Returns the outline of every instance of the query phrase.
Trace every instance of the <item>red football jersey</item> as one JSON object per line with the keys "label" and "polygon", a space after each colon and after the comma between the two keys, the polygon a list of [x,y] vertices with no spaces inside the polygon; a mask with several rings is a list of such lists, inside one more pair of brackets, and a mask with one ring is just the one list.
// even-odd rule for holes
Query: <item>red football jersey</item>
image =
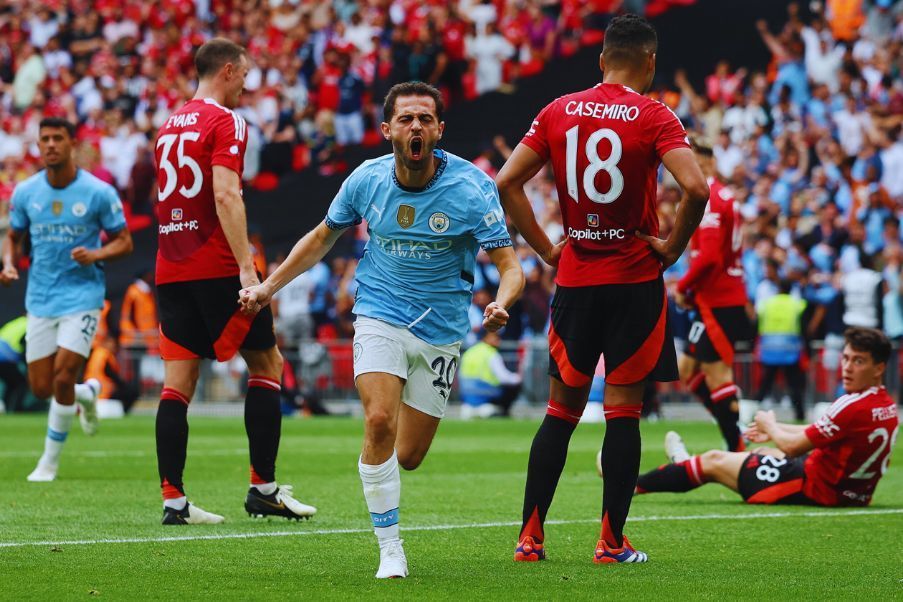
{"label": "red football jersey", "polygon": [[669,150],[689,147],[685,130],[674,113],[664,105],[619,84],[598,84],[593,88],[558,98],[542,110],[521,142],[552,162],[565,232],[569,239],[563,250],[558,269],[557,283],[564,286],[582,286],[650,281],[661,274],[661,264],[648,245],[633,234],[637,230],[657,237],[659,229],[656,207],[656,178],[661,159]]}
{"label": "red football jersey", "polygon": [[156,283],[162,283],[217,278],[239,275],[239,268],[218,219],[213,192],[212,172],[214,164],[226,167],[241,175],[247,140],[247,125],[239,115],[209,99],[196,99],[188,102],[172,115],[158,133],[155,153],[158,187],[157,218],[159,226]]}
{"label": "red football jersey", "polygon": [[747,301],[741,258],[742,241],[740,228],[742,224],[738,205],[730,189],[713,177],[709,181],[710,197],[700,224],[690,240],[690,268],[678,284],[678,290],[684,294],[691,294],[697,304],[713,308],[745,305]]}
{"label": "red football jersey", "polygon": [[898,417],[897,406],[884,387],[871,387],[863,392],[845,395],[835,401],[824,416],[804,431],[816,448],[806,459],[804,493],[818,503],[828,505],[868,505],[878,482],[888,466],[898,430]]}

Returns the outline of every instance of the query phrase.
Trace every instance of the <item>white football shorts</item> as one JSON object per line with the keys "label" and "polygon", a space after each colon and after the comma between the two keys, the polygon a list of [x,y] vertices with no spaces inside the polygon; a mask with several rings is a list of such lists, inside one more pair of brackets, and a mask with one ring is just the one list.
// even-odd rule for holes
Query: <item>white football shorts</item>
{"label": "white football shorts", "polygon": [[376,319],[361,316],[356,319],[353,349],[355,379],[361,374],[378,372],[396,375],[406,381],[402,395],[402,401],[409,406],[430,416],[443,418],[459,360],[461,342],[443,345],[433,345],[417,337],[407,329]]}
{"label": "white football shorts", "polygon": [[97,328],[101,309],[83,311],[52,318],[47,318],[30,315],[27,316],[26,331],[26,362],[30,363],[55,354],[60,347],[78,354],[86,358],[90,355],[92,345]]}

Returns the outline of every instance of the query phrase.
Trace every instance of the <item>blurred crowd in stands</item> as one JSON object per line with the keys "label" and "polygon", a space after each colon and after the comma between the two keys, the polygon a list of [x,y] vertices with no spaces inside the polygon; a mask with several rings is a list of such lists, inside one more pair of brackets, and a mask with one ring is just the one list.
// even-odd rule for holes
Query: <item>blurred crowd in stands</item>
{"label": "blurred crowd in stands", "polygon": [[149,215],[154,193],[153,137],[168,115],[193,93],[193,52],[212,36],[225,36],[248,47],[254,60],[239,111],[250,125],[244,179],[262,189],[276,185],[279,174],[312,166],[325,175],[349,169],[342,155],[347,146],[379,143],[382,98],[394,83],[416,79],[441,87],[450,105],[495,90],[512,91],[518,79],[539,73],[551,58],[573,54],[580,46],[600,43],[605,24],[620,9],[660,12],[672,5],[690,4],[695,0],[433,0],[163,0],[156,2],[112,0],[0,0],[0,220],[4,219],[13,185],[37,169],[37,125],[44,116],[60,116],[78,124],[78,163],[122,191],[130,214]]}
{"label": "blurred crowd in stands", "polygon": [[[82,163],[118,184],[137,212],[146,211],[154,182],[148,134],[187,93],[191,49],[214,32],[246,42],[257,59],[242,112],[254,127],[258,159],[248,158],[249,178],[312,162],[321,169],[340,169],[341,146],[366,142],[379,120],[376,107],[385,90],[395,82],[415,77],[441,85],[452,103],[513,84],[519,77],[538,72],[552,56],[568,54],[584,43],[595,43],[611,12],[631,7],[629,2],[551,0],[430,2],[374,0],[367,2],[254,1],[214,2],[212,8],[187,0],[169,0],[151,5],[67,2],[73,15],[44,1],[14,13],[0,1],[0,63],[5,121],[0,140],[0,207],[17,179],[31,168],[36,115],[57,112],[79,120]],[[768,69],[759,72],[719,61],[703,84],[694,87],[683,71],[651,92],[675,111],[689,131],[707,138],[713,145],[719,177],[731,187],[740,204],[741,226],[735,234],[741,252],[752,314],[781,291],[805,302],[803,337],[826,343],[825,368],[836,369],[836,346],[846,325],[880,327],[898,344],[903,342],[903,138],[903,0],[829,0],[811,3],[805,20],[791,3],[786,23],[776,31],[764,22],[751,23],[772,55]],[[364,224],[355,231],[354,254],[317,265],[276,296],[277,329],[285,347],[296,348],[303,339],[340,340],[352,337],[354,270],[367,238]],[[501,339],[520,342],[545,339],[555,273],[515,236],[528,285]],[[552,175],[545,168],[526,188],[537,216],[553,241],[564,236]],[[483,253],[479,259],[467,346],[477,343],[483,307],[492,299],[499,275]],[[664,171],[658,188],[660,222],[665,236],[673,223],[681,191]],[[473,162],[493,176],[517,141],[497,137]],[[268,249],[254,240],[262,271],[288,251]],[[665,274],[672,286],[687,268],[686,256]],[[687,317],[675,306],[676,336],[686,338]],[[129,336],[133,304],[122,311],[121,340]],[[143,291],[152,287],[139,277],[134,286]]]}

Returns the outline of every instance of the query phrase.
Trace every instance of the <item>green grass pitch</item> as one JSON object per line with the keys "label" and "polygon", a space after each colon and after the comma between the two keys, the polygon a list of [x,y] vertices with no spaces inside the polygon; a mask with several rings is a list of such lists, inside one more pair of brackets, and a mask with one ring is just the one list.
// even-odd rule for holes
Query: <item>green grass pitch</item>
{"label": "green grass pitch", "polygon": [[[713,484],[688,494],[646,495],[635,499],[626,533],[651,556],[648,565],[596,566],[590,561],[598,533],[601,484],[594,467],[594,456],[602,437],[603,426],[583,425],[576,432],[547,527],[547,562],[521,565],[511,561],[519,525],[526,461],[537,421],[443,422],[430,454],[419,470],[402,475],[402,530],[411,571],[409,579],[384,582],[373,579],[378,557],[356,469],[363,423],[349,419],[285,420],[277,476],[294,487],[300,500],[319,506],[318,516],[304,523],[252,520],[242,510],[248,474],[245,436],[241,419],[193,418],[186,478],[189,497],[204,508],[227,516],[224,526],[161,527],[152,417],[103,422],[97,438],[84,437],[76,424],[65,449],[57,482],[46,484],[25,482],[42,445],[46,416],[0,416],[0,598],[53,600],[98,597],[112,599],[358,599],[602,599],[863,599],[903,599],[903,452],[899,446],[871,507],[865,510],[745,506],[735,494]],[[693,453],[720,444],[714,425],[699,423],[643,423],[644,470],[663,462],[662,438],[667,429],[678,428]]]}

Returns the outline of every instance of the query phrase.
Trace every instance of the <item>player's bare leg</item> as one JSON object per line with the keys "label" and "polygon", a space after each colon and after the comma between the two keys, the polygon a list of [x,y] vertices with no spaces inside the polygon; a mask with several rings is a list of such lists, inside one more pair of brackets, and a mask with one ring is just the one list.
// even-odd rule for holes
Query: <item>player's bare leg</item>
{"label": "player's bare leg", "polygon": [[316,508],[295,500],[292,485],[276,485],[275,469],[281,434],[281,416],[280,400],[283,359],[277,348],[274,346],[264,350],[241,350],[240,352],[248,367],[249,375],[244,411],[245,425],[249,443],[250,465],[250,484],[244,506],[249,515],[257,517],[278,516],[297,520],[311,518],[316,512]]}
{"label": "player's bare leg", "polygon": [[627,518],[639,471],[641,444],[639,425],[645,381],[626,385],[606,383],[605,398],[606,430],[599,462],[603,476],[603,500],[601,534],[595,552],[594,561],[598,563],[645,562],[647,558],[645,553],[634,550],[622,531]]}
{"label": "player's bare leg", "polygon": [[409,471],[414,470],[421,464],[429,449],[439,425],[440,419],[429,415],[403,403],[400,407],[398,419],[397,435],[395,448],[398,456],[398,461],[402,468]]}
{"label": "player's bare leg", "polygon": [[365,415],[364,440],[359,463],[359,470],[365,498],[380,548],[380,566],[376,578],[399,578],[407,576],[407,563],[399,536],[399,523],[400,485],[399,460],[395,448],[401,402],[405,381],[397,376],[385,373],[374,372],[359,375],[356,379],[356,385],[362,402]]}
{"label": "player's bare leg", "polygon": [[[82,425],[86,434],[92,435],[96,432],[97,420],[95,403],[96,399],[96,389],[86,384],[77,385],[77,380],[84,366],[85,358],[77,353],[60,347],[55,354],[34,361],[28,364],[28,375],[32,393],[41,398],[52,397],[48,415],[48,430],[45,439],[44,451],[35,469],[28,477],[29,482],[54,481],[63,446],[76,413],[76,398],[84,399]],[[78,386],[80,395],[75,395]]]}
{"label": "player's bare leg", "polygon": [[[29,386],[34,395],[39,398],[44,399],[49,398],[53,393],[53,386],[54,366],[56,354],[54,354],[28,363],[27,367]],[[74,400],[74,394],[67,404],[57,401],[62,405],[71,405]]]}
{"label": "player's bare leg", "polygon": [[678,359],[678,369],[681,382],[688,384],[695,375],[699,374],[700,364],[698,360],[688,354],[682,353]]}
{"label": "player's bare leg", "polygon": [[222,516],[207,512],[189,503],[185,494],[182,478],[186,460],[188,436],[188,425],[187,416],[188,406],[194,394],[199,374],[199,359],[168,360],[164,362],[165,369],[164,384],[156,418],[156,443],[159,473],[164,504],[163,524],[173,525],[192,524],[216,524],[224,521]]}
{"label": "player's bare leg", "polygon": [[577,387],[569,386],[553,376],[550,380],[550,396],[545,417],[534,438],[530,452],[519,542],[515,552],[515,561],[536,561],[544,559],[544,522],[555,493],[560,476],[566,462],[568,445],[586,405],[592,381],[588,376],[585,383]]}
{"label": "player's bare leg", "polygon": [[[689,491],[709,482],[717,482],[737,492],[739,474],[744,461],[749,456],[749,452],[729,452],[718,450],[711,450],[696,456],[690,456],[684,448],[680,455],[687,459],[677,462],[663,465],[639,477],[637,484],[637,493],[668,492],[684,492]],[[783,457],[784,453],[769,447],[764,449],[768,455]]]}

